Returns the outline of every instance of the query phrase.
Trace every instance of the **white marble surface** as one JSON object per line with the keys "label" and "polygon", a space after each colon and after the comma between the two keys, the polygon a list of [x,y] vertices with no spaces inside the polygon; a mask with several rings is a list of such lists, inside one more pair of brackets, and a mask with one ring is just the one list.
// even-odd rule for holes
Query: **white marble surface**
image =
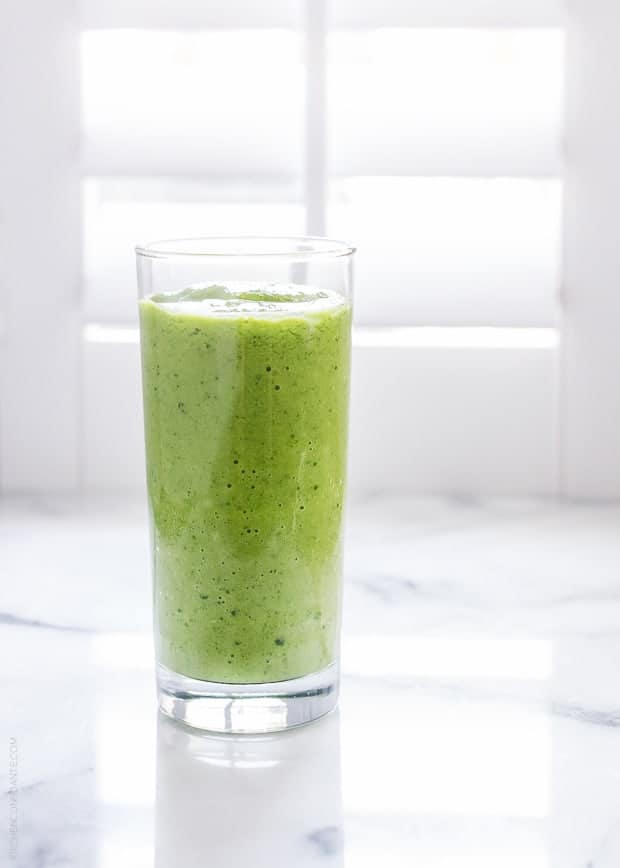
{"label": "white marble surface", "polygon": [[[340,713],[299,731],[263,739],[204,738],[157,718],[154,696],[144,509],[113,500],[94,502],[57,499],[7,500],[0,504],[0,660],[3,814],[0,863],[25,868],[178,868],[348,866],[439,868],[618,868],[620,864],[620,506],[456,499],[376,499],[350,511],[343,658],[344,679]],[[17,753],[17,782],[9,774],[9,754]]]}

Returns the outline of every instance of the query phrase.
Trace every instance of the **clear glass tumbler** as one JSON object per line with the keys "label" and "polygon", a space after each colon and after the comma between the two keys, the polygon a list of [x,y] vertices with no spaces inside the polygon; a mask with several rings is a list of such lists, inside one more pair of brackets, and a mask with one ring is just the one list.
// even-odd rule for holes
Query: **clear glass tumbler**
{"label": "clear glass tumbler", "polygon": [[168,715],[200,729],[224,732],[267,732],[303,724],[330,711],[337,704],[342,572],[343,513],[347,448],[353,247],[321,238],[228,237],[162,241],[137,248],[147,475],[152,537],[155,636],[160,708]]}

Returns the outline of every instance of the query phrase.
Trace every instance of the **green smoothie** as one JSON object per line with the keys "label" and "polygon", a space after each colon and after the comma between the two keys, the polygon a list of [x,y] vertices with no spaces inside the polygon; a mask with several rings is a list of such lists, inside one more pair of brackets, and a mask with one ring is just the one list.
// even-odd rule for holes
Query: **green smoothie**
{"label": "green smoothie", "polygon": [[328,666],[336,657],[340,615],[343,505],[346,459],[350,350],[350,305],[337,293],[298,285],[241,284],[195,286],[177,293],[150,296],[140,302],[148,492],[153,521],[155,630],[161,664],[187,677],[226,683],[272,682],[303,676]]}

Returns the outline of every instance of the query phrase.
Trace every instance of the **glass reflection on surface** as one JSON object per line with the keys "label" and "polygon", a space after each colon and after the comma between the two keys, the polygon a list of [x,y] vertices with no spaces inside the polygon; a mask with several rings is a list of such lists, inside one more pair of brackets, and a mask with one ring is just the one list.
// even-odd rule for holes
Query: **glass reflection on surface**
{"label": "glass reflection on surface", "polygon": [[342,817],[340,769],[339,718],[335,713],[307,727],[269,736],[211,736],[185,729],[160,715],[158,723],[155,856],[155,868],[193,867],[208,865],[212,868],[285,865],[300,868],[318,862],[338,868],[342,865]]}

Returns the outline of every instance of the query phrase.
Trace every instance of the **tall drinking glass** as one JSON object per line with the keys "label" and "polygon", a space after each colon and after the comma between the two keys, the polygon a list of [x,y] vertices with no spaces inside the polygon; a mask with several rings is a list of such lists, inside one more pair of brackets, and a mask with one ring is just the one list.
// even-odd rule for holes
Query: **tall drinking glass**
{"label": "tall drinking glass", "polygon": [[160,707],[166,714],[197,728],[225,732],[266,732],[299,725],[328,713],[337,703],[342,571],[343,512],[347,445],[353,247],[326,239],[241,237],[162,241],[137,248],[147,475],[152,537],[155,636]]}

